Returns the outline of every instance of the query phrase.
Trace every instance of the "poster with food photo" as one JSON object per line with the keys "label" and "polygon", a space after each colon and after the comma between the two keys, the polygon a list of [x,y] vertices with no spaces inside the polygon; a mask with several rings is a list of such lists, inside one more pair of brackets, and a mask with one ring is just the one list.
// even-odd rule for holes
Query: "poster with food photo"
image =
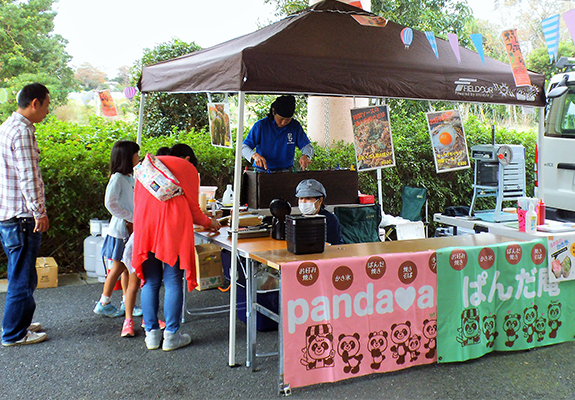
{"label": "poster with food photo", "polygon": [[459,111],[455,110],[429,112],[426,115],[434,156],[436,171],[438,173],[470,168],[470,164],[466,140]]}
{"label": "poster with food photo", "polygon": [[229,112],[229,103],[208,103],[208,107],[209,125],[212,145],[220,147],[232,148],[231,134]]}
{"label": "poster with food photo", "polygon": [[548,243],[548,256],[549,282],[558,282],[575,279],[575,273],[571,273],[571,269],[572,263],[575,259],[575,234],[569,234],[556,235],[547,237]]}
{"label": "poster with food photo", "polygon": [[395,166],[395,160],[391,130],[389,118],[389,111],[387,105],[353,109],[352,108],[351,113],[357,168],[358,171]]}

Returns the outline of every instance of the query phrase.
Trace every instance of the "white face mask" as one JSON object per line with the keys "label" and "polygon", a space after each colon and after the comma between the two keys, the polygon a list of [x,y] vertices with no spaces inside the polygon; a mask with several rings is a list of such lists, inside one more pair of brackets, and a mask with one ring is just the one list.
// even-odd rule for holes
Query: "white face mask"
{"label": "white face mask", "polygon": [[301,202],[301,200],[298,204],[300,211],[303,215],[314,215],[317,213],[316,206],[317,200],[314,202]]}

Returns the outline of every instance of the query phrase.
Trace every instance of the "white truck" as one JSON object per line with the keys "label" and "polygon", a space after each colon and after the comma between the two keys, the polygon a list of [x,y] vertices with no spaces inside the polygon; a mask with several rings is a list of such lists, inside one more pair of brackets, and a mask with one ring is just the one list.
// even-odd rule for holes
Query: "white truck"
{"label": "white truck", "polygon": [[568,221],[575,221],[575,58],[563,58],[559,59],[556,65],[565,71],[552,77],[548,88],[547,95],[548,102],[545,111],[544,123],[540,122],[537,144],[537,158],[536,162],[537,170],[536,196],[543,199],[547,210],[547,218]]}

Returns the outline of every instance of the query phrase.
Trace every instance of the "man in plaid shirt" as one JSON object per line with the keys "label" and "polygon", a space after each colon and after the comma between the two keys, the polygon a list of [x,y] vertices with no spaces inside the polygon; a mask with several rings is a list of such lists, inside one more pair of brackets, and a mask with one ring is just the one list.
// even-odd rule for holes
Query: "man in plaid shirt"
{"label": "man in plaid shirt", "polygon": [[8,260],[8,286],[3,320],[2,345],[7,346],[38,343],[47,339],[46,333],[41,332],[41,325],[32,321],[36,305],[32,294],[37,286],[36,260],[40,246],[42,233],[49,229],[49,221],[46,213],[44,187],[39,166],[39,149],[36,141],[34,124],[42,121],[47,115],[50,102],[49,91],[43,84],[34,83],[23,87],[18,96],[18,109],[0,127],[0,239]]}

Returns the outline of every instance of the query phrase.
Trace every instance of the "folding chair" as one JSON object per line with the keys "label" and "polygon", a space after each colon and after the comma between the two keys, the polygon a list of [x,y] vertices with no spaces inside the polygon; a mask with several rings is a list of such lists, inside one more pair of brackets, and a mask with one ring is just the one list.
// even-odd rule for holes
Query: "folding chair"
{"label": "folding chair", "polygon": [[[422,224],[424,228],[424,237],[428,237],[428,212],[427,189],[407,186],[403,186],[401,190],[402,207],[399,216],[400,217],[412,222],[422,221]],[[397,230],[398,225],[383,226],[384,236],[384,240],[402,240]],[[418,230],[419,225],[407,225],[402,227],[403,234],[402,235],[403,238],[417,238],[412,235],[420,236],[416,234],[412,230]]]}
{"label": "folding chair", "polygon": [[338,219],[340,224],[342,238],[345,244],[358,243],[379,242],[379,225],[381,221],[381,209],[377,203],[372,205],[350,207],[344,206],[340,206],[334,207],[334,213]]}

